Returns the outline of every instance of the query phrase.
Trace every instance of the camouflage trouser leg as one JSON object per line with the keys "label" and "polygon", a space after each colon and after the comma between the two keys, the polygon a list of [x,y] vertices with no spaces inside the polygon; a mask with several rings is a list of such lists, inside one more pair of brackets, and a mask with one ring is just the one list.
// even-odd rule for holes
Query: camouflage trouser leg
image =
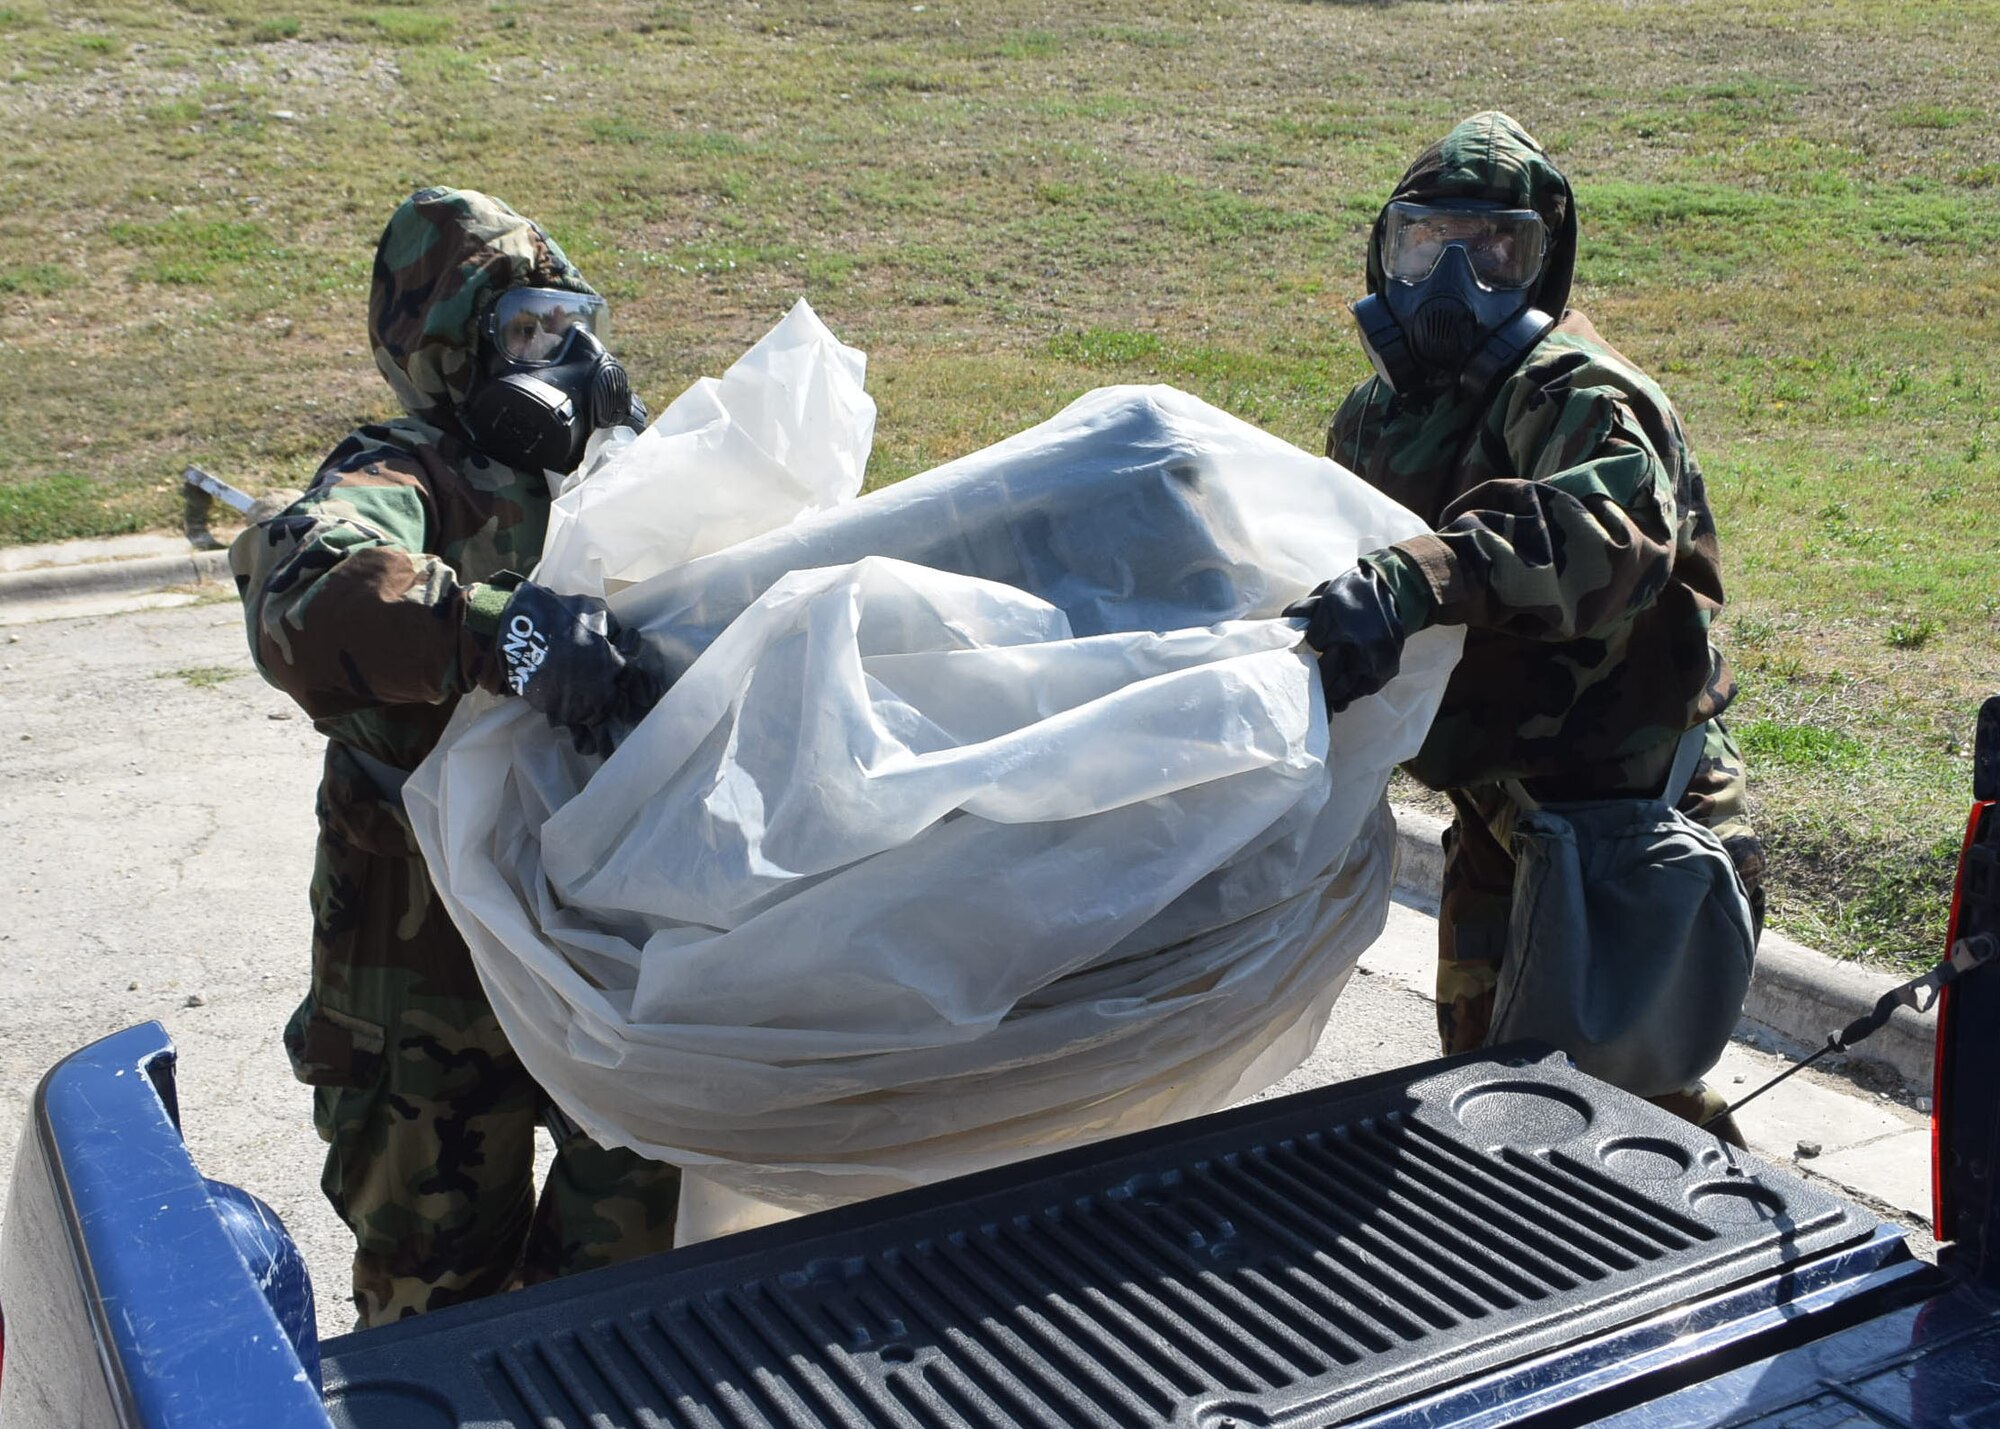
{"label": "camouflage trouser leg", "polygon": [[[1498,785],[1448,791],[1456,815],[1445,835],[1445,861],[1440,899],[1437,1009],[1442,1047],[1446,1055],[1475,1050],[1487,1042],[1512,910],[1515,864],[1510,848],[1516,806]],[[1678,808],[1717,833],[1732,859],[1749,895],[1755,932],[1761,934],[1765,904],[1762,849],[1748,821],[1745,803],[1746,783],[1741,755],[1719,719],[1709,723],[1702,755]],[[1671,747],[1655,763],[1635,770],[1635,788],[1607,787],[1604,797],[1617,796],[1664,786]],[[1690,1107],[1711,1115],[1722,1104],[1699,1085],[1659,1101],[1678,1114],[1688,1115]]]}
{"label": "camouflage trouser leg", "polygon": [[1753,941],[1760,939],[1766,911],[1766,893],[1763,885],[1764,859],[1761,845],[1748,818],[1747,783],[1742,755],[1720,717],[1709,723],[1703,751],[1687,793],[1676,807],[1690,818],[1713,831],[1722,842],[1744,884],[1752,915]]}
{"label": "camouflage trouser leg", "polygon": [[648,1160],[626,1149],[603,1147],[572,1127],[558,1135],[556,1155],[543,1188],[524,1253],[522,1279],[528,1285],[672,1248],[681,1183],[680,1167]]}
{"label": "camouflage trouser leg", "polygon": [[1455,816],[1444,835],[1445,854],[1439,913],[1439,954],[1436,999],[1441,1045],[1446,1056],[1471,1051],[1486,1044],[1512,909],[1515,864],[1511,855],[1495,836],[1488,817],[1505,811],[1489,806],[1489,795],[1506,802],[1497,789],[1450,790]]}
{"label": "camouflage trouser leg", "polygon": [[535,1114],[532,1085],[485,1049],[475,1050],[484,1029],[473,1028],[457,1041],[466,1055],[443,1079],[430,1079],[434,1095],[417,1096],[392,1077],[369,1087],[316,1087],[315,1124],[330,1147],[322,1178],[322,1190],[356,1237],[352,1295],[365,1327],[499,1292],[513,1282],[531,1218]]}
{"label": "camouflage trouser leg", "polygon": [[533,1183],[534,1132],[546,1099],[512,1052],[482,991],[464,943],[436,899],[420,858],[369,851],[323,826],[313,882],[314,964],[311,990],[286,1029],[286,1044],[299,1079],[315,1087],[315,1126],[330,1145],[321,1186],[355,1236],[354,1295],[364,1324],[372,1325],[494,1293],[523,1276],[540,1279],[669,1247],[678,1197],[679,1171],[575,1137],[560,1148],[548,1191],[536,1206]]}

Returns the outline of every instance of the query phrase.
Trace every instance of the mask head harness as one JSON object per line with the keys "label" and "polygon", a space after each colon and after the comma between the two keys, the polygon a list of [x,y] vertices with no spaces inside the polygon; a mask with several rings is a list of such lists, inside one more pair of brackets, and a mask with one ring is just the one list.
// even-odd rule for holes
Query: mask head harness
{"label": "mask head harness", "polygon": [[516,288],[505,291],[480,323],[482,370],[460,413],[474,446],[489,458],[519,469],[570,472],[580,463],[593,431],[631,421],[634,406],[625,369],[603,346],[609,329],[606,303],[594,294],[539,288]]}
{"label": "mask head harness", "polygon": [[1538,213],[1483,200],[1450,199],[1427,202],[1394,201],[1387,206],[1378,225],[1382,288],[1352,306],[1364,346],[1379,377],[1395,393],[1406,394],[1453,384],[1475,398],[1516,365],[1555,322],[1532,302],[1549,248],[1548,228]]}

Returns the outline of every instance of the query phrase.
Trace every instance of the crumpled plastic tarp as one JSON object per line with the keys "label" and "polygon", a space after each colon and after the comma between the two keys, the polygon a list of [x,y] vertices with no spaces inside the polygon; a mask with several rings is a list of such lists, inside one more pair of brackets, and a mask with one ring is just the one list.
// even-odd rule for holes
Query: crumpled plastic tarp
{"label": "crumpled plastic tarp", "polygon": [[553,505],[536,579],[567,594],[598,594],[702,557],[803,515],[851,500],[860,490],[875,423],[876,406],[864,389],[865,355],[839,341],[802,300],[720,379],[702,378],[689,387],[641,434],[626,441],[627,428],[611,429],[617,444],[601,452],[595,442],[583,467],[587,479],[566,482]]}
{"label": "crumpled plastic tarp", "polygon": [[[419,843],[522,1061],[571,1117],[599,1139],[694,1168],[694,1180],[794,1210],[815,1208],[1213,1109],[1274,1082],[1310,1052],[1347,973],[1386,919],[1392,839],[1382,792],[1391,767],[1417,750],[1458,652],[1457,631],[1430,630],[1410,641],[1399,678],[1328,722],[1296,622],[1277,610],[1366,551],[1424,529],[1418,519],[1344,471],[1167,386],[1103,389],[1011,440],[853,501],[874,412],[859,392],[860,368],[802,306],[773,334],[819,354],[786,367],[753,350],[730,374],[759,398],[705,407],[708,434],[650,470],[628,464],[682,439],[657,427],[571,492],[573,525],[536,576],[569,589],[607,589],[620,620],[643,630],[679,674],[665,698],[600,767],[519,703],[471,697],[406,792]],[[721,547],[675,530],[676,491],[700,489],[712,453],[736,449],[802,468],[768,480],[772,530]],[[623,529],[594,528],[597,502]]]}

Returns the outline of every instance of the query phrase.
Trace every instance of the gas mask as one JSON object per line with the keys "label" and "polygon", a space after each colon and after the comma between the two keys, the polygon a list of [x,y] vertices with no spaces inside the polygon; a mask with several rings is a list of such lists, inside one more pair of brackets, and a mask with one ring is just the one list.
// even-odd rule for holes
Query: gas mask
{"label": "gas mask", "polygon": [[1391,202],[1380,223],[1381,290],[1352,306],[1364,347],[1380,379],[1401,395],[1455,383],[1470,396],[1482,395],[1494,380],[1513,368],[1555,321],[1531,305],[1532,291],[1547,252],[1548,231],[1538,213],[1479,201],[1455,200],[1431,203]]}
{"label": "gas mask", "polygon": [[599,296],[551,289],[517,288],[504,292],[481,326],[483,370],[460,412],[475,447],[489,458],[519,469],[570,472],[580,463],[594,431],[634,421],[643,426],[643,411],[632,397],[625,368],[603,347],[607,307]]}

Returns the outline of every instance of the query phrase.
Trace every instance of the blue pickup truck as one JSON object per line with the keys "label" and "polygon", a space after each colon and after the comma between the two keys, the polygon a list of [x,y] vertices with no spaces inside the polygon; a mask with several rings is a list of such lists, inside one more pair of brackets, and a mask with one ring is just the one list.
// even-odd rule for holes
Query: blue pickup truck
{"label": "blue pickup truck", "polygon": [[202,1177],[181,1144],[172,1046],[154,1023],[85,1047],[48,1073],[34,1099],[0,1243],[0,1429],[48,1426],[637,1429],[665,1426],[1251,1426],[1724,1425],[1832,1429],[1854,1426],[2000,1427],[2000,855],[2000,699],[1981,712],[1975,787],[1948,941],[1964,974],[1943,991],[1934,1106],[1935,1265],[1913,1255],[1899,1230],[1818,1188],[1742,1154],[1532,1047],[1505,1047],[1314,1090],[712,1242],[369,1331],[318,1339],[304,1267],[277,1219],[246,1193]]}

